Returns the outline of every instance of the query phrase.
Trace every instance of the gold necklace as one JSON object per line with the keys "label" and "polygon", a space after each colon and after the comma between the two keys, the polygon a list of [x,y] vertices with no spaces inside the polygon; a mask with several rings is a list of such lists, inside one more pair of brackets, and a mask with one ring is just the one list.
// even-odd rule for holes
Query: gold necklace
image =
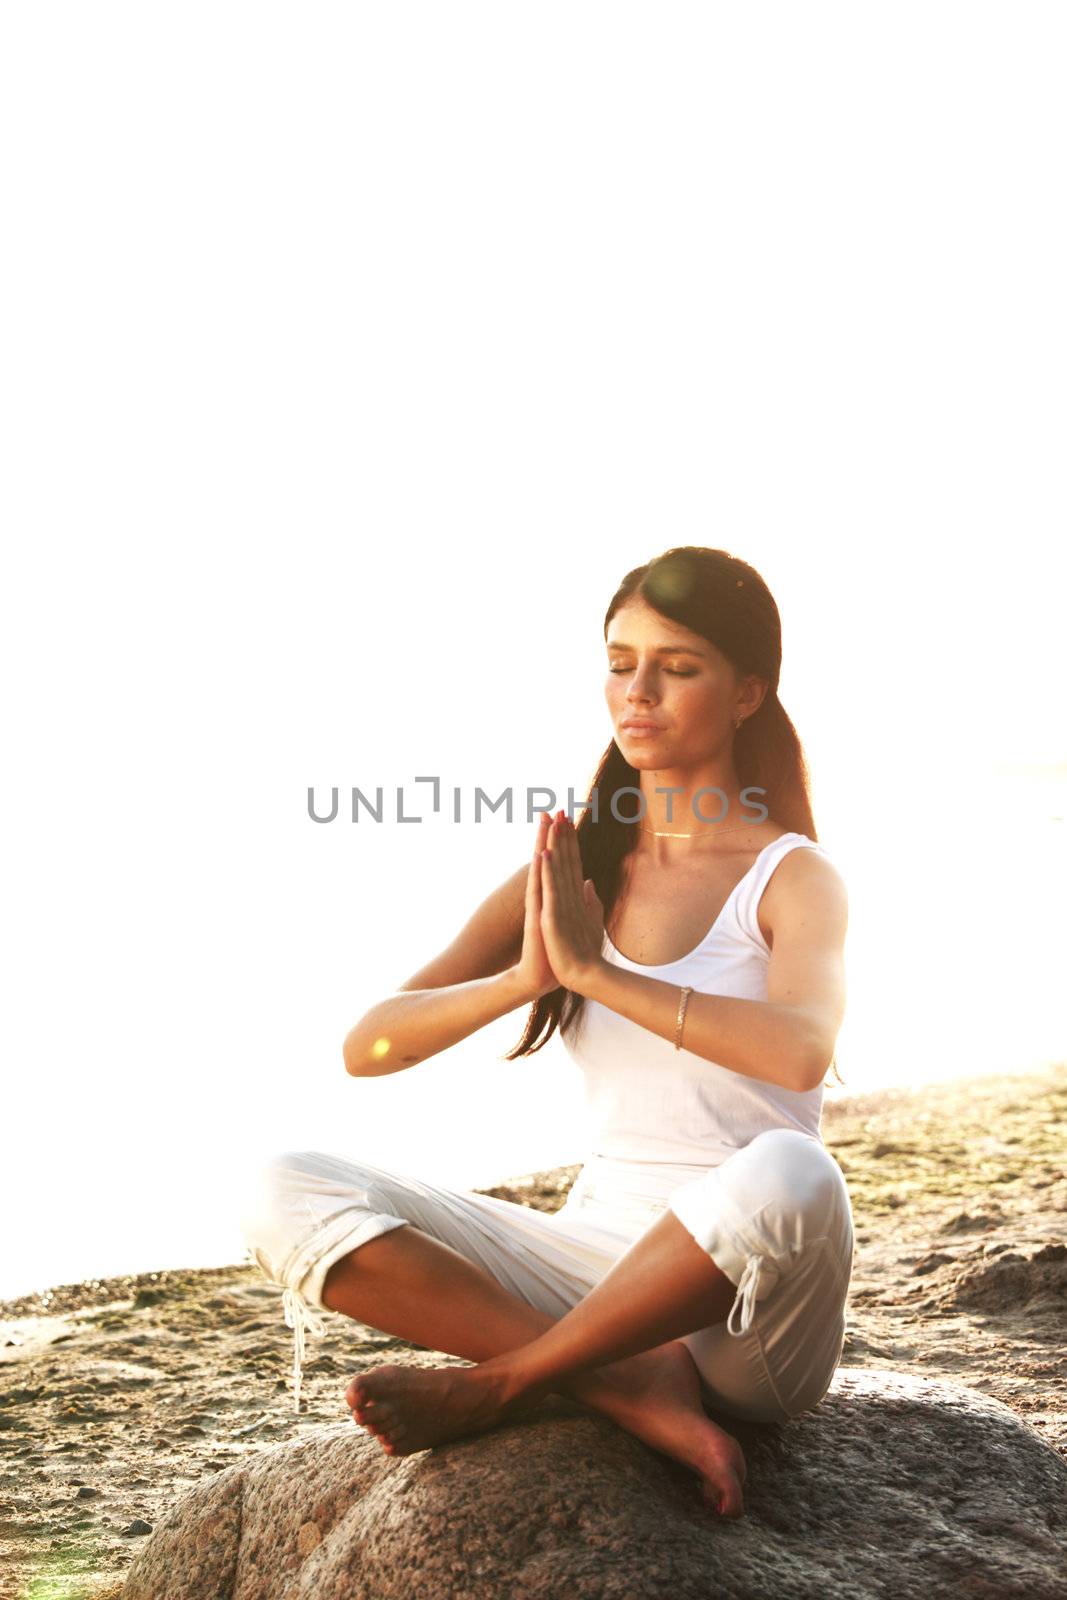
{"label": "gold necklace", "polygon": [[[690,839],[700,836],[694,833],[677,833],[654,830],[639,825],[639,830],[655,837],[676,837]],[[754,824],[745,824],[735,828],[723,830],[716,829],[715,837],[718,837],[722,834],[731,833],[735,831],[741,831],[741,827],[750,827]]]}

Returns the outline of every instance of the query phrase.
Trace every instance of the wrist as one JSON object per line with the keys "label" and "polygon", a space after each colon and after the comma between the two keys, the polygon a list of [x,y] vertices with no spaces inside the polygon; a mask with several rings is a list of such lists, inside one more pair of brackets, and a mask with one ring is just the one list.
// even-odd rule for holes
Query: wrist
{"label": "wrist", "polygon": [[561,980],[567,989],[586,998],[594,998],[594,992],[600,987],[600,980],[610,964],[600,954],[572,969]]}
{"label": "wrist", "polygon": [[516,1009],[520,1006],[532,1004],[539,998],[538,994],[532,991],[517,965],[500,972],[493,980],[508,1003],[508,1010]]}

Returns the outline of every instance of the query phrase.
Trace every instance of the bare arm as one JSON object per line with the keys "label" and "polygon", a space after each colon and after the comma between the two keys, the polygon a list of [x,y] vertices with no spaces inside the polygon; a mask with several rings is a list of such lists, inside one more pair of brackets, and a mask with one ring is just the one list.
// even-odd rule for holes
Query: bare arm
{"label": "bare arm", "polygon": [[[485,899],[446,950],[407,980],[396,993],[372,1007],[348,1033],[342,1049],[347,1073],[359,1077],[383,1076],[402,1070],[443,1051],[504,1014],[532,1001],[558,983],[524,934],[524,926],[530,919],[530,865],[524,865]],[[538,846],[542,843],[546,822],[544,818],[538,827]]]}
{"label": "bare arm", "polygon": [[[765,1001],[700,992],[690,995],[684,1021],[684,1047],[689,1051],[742,1074],[800,1092],[817,1088],[827,1070],[845,1010],[844,945],[847,926],[847,892],[836,867],[807,850],[791,851],[773,873],[763,899],[772,936]],[[680,986],[619,967],[597,958],[584,974],[574,973],[569,986],[664,1038],[674,1040]]]}

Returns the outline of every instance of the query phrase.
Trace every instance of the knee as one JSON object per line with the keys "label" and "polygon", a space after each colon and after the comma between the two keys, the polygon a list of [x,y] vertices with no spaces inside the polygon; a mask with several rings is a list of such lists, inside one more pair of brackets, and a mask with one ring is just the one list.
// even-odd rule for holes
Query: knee
{"label": "knee", "polygon": [[822,1142],[793,1129],[772,1129],[760,1134],[747,1148],[759,1163],[771,1192],[770,1197],[777,1210],[802,1220],[807,1233],[826,1233],[848,1214],[848,1200],[844,1177],[836,1161]]}
{"label": "knee", "polygon": [[280,1282],[280,1270],[298,1232],[302,1215],[306,1217],[307,1207],[301,1201],[301,1195],[313,1172],[318,1153],[307,1151],[282,1151],[265,1159],[259,1158],[247,1168],[240,1185],[241,1196],[238,1225],[247,1248],[255,1261],[272,1280]]}
{"label": "knee", "polygon": [[276,1200],[279,1195],[292,1189],[311,1169],[316,1153],[308,1151],[282,1151],[265,1158],[260,1156],[246,1166],[239,1190],[243,1196],[242,1220],[252,1220],[258,1215],[263,1203]]}
{"label": "knee", "polygon": [[241,1200],[238,1224],[250,1254],[273,1281],[284,1284],[287,1272],[295,1271],[313,1238],[323,1229],[329,1229],[339,1216],[362,1209],[373,1209],[384,1192],[378,1187],[389,1179],[389,1174],[364,1162],[358,1163],[318,1150],[286,1150],[253,1163],[240,1183]]}

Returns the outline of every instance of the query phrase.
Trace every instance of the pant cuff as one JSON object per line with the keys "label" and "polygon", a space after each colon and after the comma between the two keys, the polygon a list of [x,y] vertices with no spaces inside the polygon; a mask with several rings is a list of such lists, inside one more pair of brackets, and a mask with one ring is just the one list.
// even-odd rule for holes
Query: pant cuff
{"label": "pant cuff", "polygon": [[283,1303],[286,1325],[294,1329],[293,1395],[295,1411],[299,1414],[303,1364],[307,1353],[306,1338],[320,1339],[325,1336],[325,1325],[311,1307],[328,1310],[321,1301],[324,1282],[331,1265],[355,1248],[399,1226],[410,1225],[408,1219],[386,1214],[363,1214],[353,1226],[354,1211],[348,1210],[337,1215],[303,1242],[284,1264],[280,1276],[283,1288]]}

